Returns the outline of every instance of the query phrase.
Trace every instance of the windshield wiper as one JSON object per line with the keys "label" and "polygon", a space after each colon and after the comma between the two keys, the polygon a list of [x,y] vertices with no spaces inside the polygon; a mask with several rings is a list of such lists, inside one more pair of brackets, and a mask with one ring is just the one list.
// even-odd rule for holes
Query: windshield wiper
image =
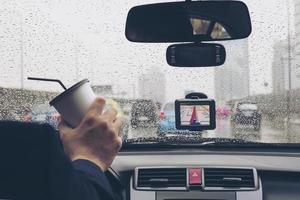
{"label": "windshield wiper", "polygon": [[154,137],[150,138],[145,138],[129,139],[124,141],[124,148],[132,146],[137,147],[139,146],[144,147],[142,146],[147,147],[147,146],[151,147],[227,147],[231,146],[232,147],[234,146],[265,145],[265,143],[256,142],[248,141],[242,139],[222,138],[207,138],[197,137],[193,136],[195,137],[170,137],[158,138]]}

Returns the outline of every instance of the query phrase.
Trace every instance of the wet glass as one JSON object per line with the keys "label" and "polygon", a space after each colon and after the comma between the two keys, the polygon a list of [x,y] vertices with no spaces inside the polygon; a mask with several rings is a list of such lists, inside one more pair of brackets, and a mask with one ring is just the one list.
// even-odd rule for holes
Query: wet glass
{"label": "wet glass", "polygon": [[[11,0],[2,2],[0,9],[0,106],[0,120],[9,120],[36,121],[57,126],[57,114],[47,107],[50,100],[63,90],[57,84],[27,81],[27,76],[43,77],[63,80],[67,87],[85,78],[90,80],[96,94],[114,100],[114,106],[118,108],[121,117],[125,118],[124,135],[128,138],[145,138],[161,140],[161,137],[181,137],[184,142],[197,138],[231,138],[268,143],[300,143],[300,67],[300,25],[300,3],[295,0],[271,0],[243,1],[248,5],[252,21],[252,33],[249,38],[235,41],[219,42],[226,47],[227,59],[225,65],[215,68],[174,68],[167,65],[165,58],[165,52],[169,44],[143,44],[131,43],[125,39],[125,22],[128,10],[137,5],[162,2],[158,0],[115,0],[107,1],[91,0],[88,4],[82,0],[64,1]],[[212,131],[193,132],[176,130],[173,110],[168,108],[173,105],[175,99],[183,98],[188,92],[204,92],[216,101],[217,128]],[[229,37],[225,27],[220,24],[214,25],[212,38]],[[193,20],[196,35],[207,31],[208,21]],[[251,103],[258,111],[240,113],[237,108],[244,103]],[[166,106],[162,117],[161,110]]]}

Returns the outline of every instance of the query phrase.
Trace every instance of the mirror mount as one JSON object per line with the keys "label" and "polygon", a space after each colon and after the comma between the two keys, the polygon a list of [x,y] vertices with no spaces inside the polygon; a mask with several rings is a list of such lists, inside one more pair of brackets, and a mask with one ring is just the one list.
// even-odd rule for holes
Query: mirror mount
{"label": "mirror mount", "polygon": [[186,94],[185,98],[188,99],[207,99],[208,97],[205,93],[199,92],[194,92]]}

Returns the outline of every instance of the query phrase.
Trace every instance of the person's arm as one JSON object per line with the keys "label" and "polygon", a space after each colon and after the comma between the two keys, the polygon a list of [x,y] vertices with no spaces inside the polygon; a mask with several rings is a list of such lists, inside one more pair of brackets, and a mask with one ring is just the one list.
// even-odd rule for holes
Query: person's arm
{"label": "person's arm", "polygon": [[92,200],[112,200],[113,196],[112,189],[104,173],[97,165],[90,161],[86,160],[77,160],[72,162],[73,168],[74,169],[70,177],[70,181],[68,189],[67,199],[74,200],[81,200],[85,199]]}
{"label": "person's arm", "polygon": [[104,173],[110,166],[122,145],[122,141],[118,134],[123,121],[116,117],[117,113],[115,109],[111,108],[102,113],[105,103],[104,99],[97,98],[91,106],[85,117],[77,127],[73,129],[66,124],[62,118],[59,127],[60,136],[65,152],[72,162],[73,168],[70,178],[70,187],[68,194],[70,194],[68,199],[76,200],[79,199],[89,199],[94,200],[112,199],[113,195],[111,187]]}

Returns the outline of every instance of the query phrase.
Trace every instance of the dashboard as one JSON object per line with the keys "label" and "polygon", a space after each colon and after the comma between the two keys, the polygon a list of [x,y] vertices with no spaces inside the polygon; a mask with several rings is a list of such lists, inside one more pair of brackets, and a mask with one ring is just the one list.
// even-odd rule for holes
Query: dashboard
{"label": "dashboard", "polygon": [[123,195],[128,200],[235,200],[272,199],[276,200],[283,199],[293,200],[300,199],[300,153],[280,152],[264,152],[250,151],[246,152],[230,151],[218,151],[191,149],[186,150],[152,151],[138,151],[120,152],[113,164],[112,168],[119,178],[123,189]]}

